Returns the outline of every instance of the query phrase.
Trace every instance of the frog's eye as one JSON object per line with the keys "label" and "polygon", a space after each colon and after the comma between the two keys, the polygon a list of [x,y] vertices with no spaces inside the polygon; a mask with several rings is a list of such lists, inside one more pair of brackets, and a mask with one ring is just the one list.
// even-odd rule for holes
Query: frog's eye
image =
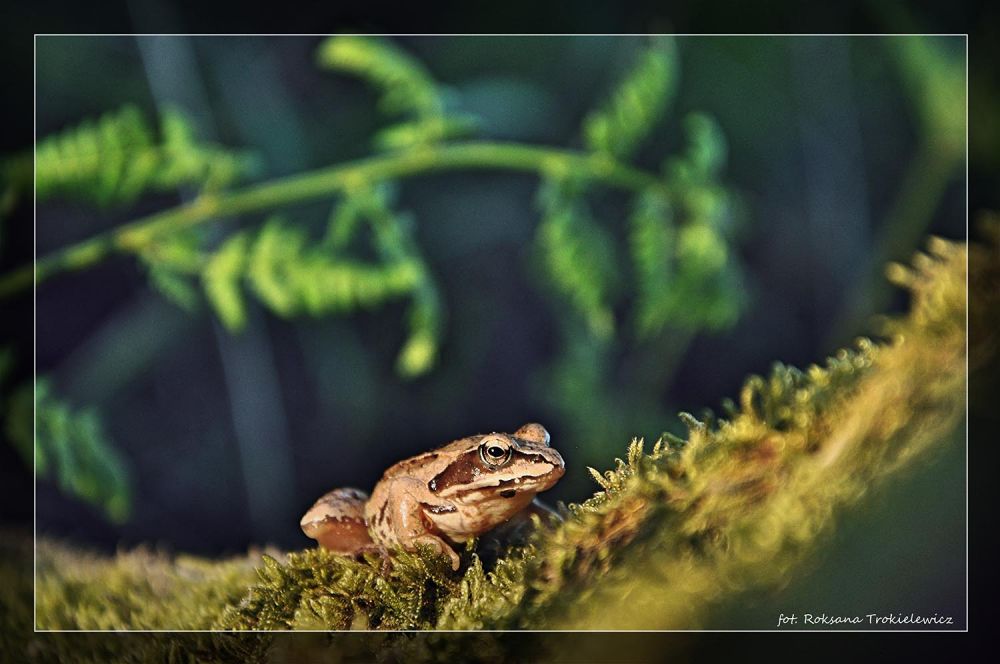
{"label": "frog's eye", "polygon": [[504,464],[510,459],[511,453],[511,449],[508,444],[503,443],[496,439],[484,441],[480,448],[480,456],[484,463],[491,466],[499,466]]}

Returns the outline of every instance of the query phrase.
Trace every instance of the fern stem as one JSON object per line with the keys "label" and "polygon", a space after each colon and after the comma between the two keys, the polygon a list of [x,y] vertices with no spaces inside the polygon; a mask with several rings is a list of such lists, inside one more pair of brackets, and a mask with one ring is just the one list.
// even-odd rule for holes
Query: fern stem
{"label": "fern stem", "polygon": [[[190,203],[153,214],[38,259],[34,266],[37,284],[63,272],[86,268],[97,263],[114,252],[134,252],[148,246],[154,239],[166,234],[228,216],[258,212],[335,195],[369,183],[429,173],[462,169],[522,171],[548,175],[569,174],[617,188],[638,191],[665,186],[656,175],[619,162],[606,156],[556,148],[501,142],[477,141],[436,146],[425,146],[406,151],[373,157],[285,177],[226,193],[203,195]],[[27,264],[0,277],[0,299],[30,288],[34,268]]]}

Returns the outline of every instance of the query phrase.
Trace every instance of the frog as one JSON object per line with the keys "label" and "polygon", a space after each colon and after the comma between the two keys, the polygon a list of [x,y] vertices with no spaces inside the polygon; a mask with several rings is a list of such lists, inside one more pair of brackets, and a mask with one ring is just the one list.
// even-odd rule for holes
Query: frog
{"label": "frog", "polygon": [[543,517],[554,517],[554,513],[536,500],[536,495],[553,487],[565,473],[565,463],[559,452],[550,445],[550,433],[539,423],[527,423],[511,434],[494,432],[461,438],[431,451],[405,459],[388,468],[374,487],[370,496],[356,488],[339,488],[325,494],[305,513],[300,522],[303,532],[321,547],[338,554],[359,557],[368,552],[377,552],[384,557],[396,547],[413,553],[423,546],[450,560],[451,568],[457,572],[462,562],[455,547],[516,519],[536,514]]}

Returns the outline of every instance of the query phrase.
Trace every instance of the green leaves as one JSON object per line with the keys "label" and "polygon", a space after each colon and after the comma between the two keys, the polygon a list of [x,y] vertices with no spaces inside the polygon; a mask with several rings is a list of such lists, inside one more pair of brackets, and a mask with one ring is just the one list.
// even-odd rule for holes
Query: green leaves
{"label": "green leaves", "polygon": [[442,112],[444,104],[435,82],[422,64],[386,40],[357,36],[336,36],[328,39],[322,43],[317,52],[317,61],[321,67],[354,75],[366,81],[381,91],[380,110],[388,114],[412,113],[421,116],[436,115]]}
{"label": "green leaves", "polygon": [[127,106],[117,112],[109,113],[94,121],[88,121],[40,141],[36,147],[36,189],[38,200],[59,197],[81,200],[101,206],[124,205],[132,202],[142,194],[153,191],[175,191],[179,186],[191,185],[206,190],[220,189],[252,172],[257,164],[247,153],[226,150],[198,142],[188,121],[176,110],[165,111],[160,121],[160,137],[156,136],[139,110],[132,106]]}
{"label": "green leaves", "polygon": [[690,329],[719,329],[732,324],[740,312],[743,296],[742,277],[738,262],[732,256],[730,245],[735,228],[731,195],[718,181],[726,159],[726,145],[720,129],[709,116],[695,113],[687,116],[683,124],[687,140],[684,153],[665,162],[664,169],[670,195],[655,191],[645,192],[636,198],[630,218],[630,243],[639,294],[636,310],[636,326],[641,337],[656,334],[669,325]]}
{"label": "green leaves", "polygon": [[[739,275],[731,252],[730,198],[718,181],[725,159],[725,143],[717,126],[709,117],[692,113],[686,120],[687,151],[666,163],[661,181],[624,163],[655,127],[672,102],[678,73],[676,48],[671,38],[653,38],[605,104],[586,118],[583,131],[590,154],[564,160],[555,149],[520,150],[520,157],[496,161],[502,168],[533,169],[543,176],[536,244],[545,281],[568,302],[573,315],[594,338],[606,343],[615,337],[615,311],[632,295],[634,323],[640,337],[650,337],[674,323],[691,330],[729,325],[739,312]],[[268,184],[257,189],[197,201],[190,209],[170,211],[107,244],[135,249],[147,268],[151,285],[187,311],[198,307],[198,284],[228,330],[240,330],[247,321],[245,294],[252,294],[271,311],[283,317],[351,312],[408,296],[407,336],[396,364],[402,375],[424,374],[435,363],[441,334],[443,304],[412,234],[410,219],[391,210],[388,182],[372,164],[394,171],[391,155],[335,170],[330,193],[345,195],[332,213],[327,234],[321,240],[276,215],[258,231],[245,231],[224,239],[214,251],[207,251],[197,227],[208,210],[223,209],[257,211],[317,195],[312,185],[295,194],[295,181]],[[39,143],[39,197],[67,195],[107,205],[128,203],[143,193],[194,185],[211,192],[246,174],[251,164],[245,155],[198,143],[189,123],[175,111],[164,112],[157,137],[134,107],[129,107]],[[450,98],[422,64],[386,39],[339,35],[323,42],[316,55],[320,66],[359,77],[381,92],[379,110],[401,119],[375,136],[377,145],[396,151],[408,168],[436,170],[434,145],[472,130],[472,120],[449,109]],[[602,182],[634,191],[627,237],[635,281],[632,294],[625,288],[627,267],[619,262],[615,222],[602,226],[591,213],[590,194]],[[505,146],[470,144],[462,165],[473,169],[497,159]],[[360,231],[367,228],[377,261],[353,251]],[[108,248],[97,245],[87,258],[106,253]],[[10,162],[3,172],[25,174]],[[284,190],[276,204],[268,197]]]}
{"label": "green leaves", "polygon": [[615,326],[611,300],[617,274],[611,236],[590,217],[590,213],[578,184],[550,179],[543,183],[538,196],[538,204],[543,214],[536,238],[546,273],[556,290],[568,299],[571,306],[583,319],[587,327],[596,337],[607,340],[612,336]]}
{"label": "green leaves", "polygon": [[[718,181],[726,161],[726,142],[717,124],[707,115],[692,112],[682,122],[687,142],[683,153],[665,161],[662,185],[652,185],[634,195],[628,222],[628,243],[635,280],[634,325],[640,339],[656,335],[669,325],[694,330],[703,328],[716,329],[732,324],[739,312],[742,295],[739,270],[729,248],[733,227],[730,194]],[[567,186],[573,173],[552,173],[539,199],[543,217],[537,237],[551,281],[570,301],[595,337],[610,340],[614,329],[615,276],[621,272],[615,264],[614,237],[591,220],[582,183]],[[672,39],[653,39],[605,105],[585,118],[584,131],[587,146],[599,155],[616,160],[628,158],[666,112],[675,92],[678,60]]]}
{"label": "green leaves", "polygon": [[386,40],[359,36],[338,36],[327,39],[318,49],[317,60],[321,67],[358,76],[382,93],[378,109],[387,115],[409,115],[409,119],[385,129],[375,137],[375,145],[381,149],[394,150],[429,144],[448,139],[468,135],[474,131],[477,122],[470,116],[446,111],[446,96],[422,64]]}
{"label": "green leaves", "polygon": [[241,292],[240,283],[246,268],[249,237],[241,232],[228,238],[208,262],[202,274],[202,282],[207,297],[223,324],[231,331],[241,330],[246,322],[246,311]]}
{"label": "green leaves", "polygon": [[672,209],[665,195],[658,192],[648,192],[638,196],[629,219],[630,225],[629,241],[637,282],[636,328],[641,335],[647,335],[662,328],[673,317],[676,300],[669,302],[667,294],[671,289],[664,286],[672,282],[675,275],[675,267],[673,257],[676,252],[676,230],[674,226]]}
{"label": "green leaves", "polygon": [[[29,466],[34,465],[36,473],[43,477],[52,477],[63,491],[101,508],[112,522],[123,522],[129,517],[131,498],[131,487],[125,462],[105,435],[95,410],[75,410],[55,397],[47,381],[39,380],[35,391],[28,385],[15,392],[10,401],[7,422],[7,434]],[[33,405],[35,421],[32,425]]]}
{"label": "green leaves", "polygon": [[618,159],[629,158],[640,143],[652,130],[665,113],[674,94],[677,77],[677,58],[672,38],[656,37],[639,57],[638,61],[601,109],[590,114],[584,121],[584,131],[587,147],[592,151]]}
{"label": "green leaves", "polygon": [[891,54],[897,62],[906,90],[911,95],[925,141],[941,152],[939,158],[961,159],[966,143],[966,71],[961,53],[955,50],[949,51],[947,42],[938,38],[909,36],[886,40]]}
{"label": "green leaves", "polygon": [[193,230],[174,233],[162,238],[146,247],[139,256],[147,269],[151,285],[167,298],[188,312],[193,312],[198,308],[199,298],[197,290],[188,277],[200,273],[205,263],[205,257],[200,248],[200,234]]}
{"label": "green leaves", "polygon": [[391,263],[370,265],[339,256],[318,246],[309,246],[306,232],[278,217],[272,217],[255,236],[243,233],[230,237],[210,259],[202,276],[206,292],[213,307],[230,330],[237,331],[245,325],[245,317],[241,286],[245,282],[262,303],[280,316],[289,317],[303,314],[320,315],[371,307],[412,290],[418,278],[418,268],[410,261],[402,260]]}
{"label": "green leaves", "polygon": [[[269,219],[257,233],[243,232],[231,236],[208,258],[201,272],[201,281],[209,303],[227,329],[236,333],[246,325],[245,291],[251,292],[269,311],[286,318],[347,313],[376,307],[396,298],[409,297],[411,302],[406,319],[408,334],[397,360],[397,371],[406,378],[423,374],[435,364],[439,347],[443,315],[440,297],[412,234],[410,220],[391,209],[391,195],[387,187],[359,187],[334,210],[325,238],[311,238],[308,232],[276,216]],[[351,252],[352,242],[363,227],[370,231],[370,241],[377,260],[373,262],[355,257]]]}

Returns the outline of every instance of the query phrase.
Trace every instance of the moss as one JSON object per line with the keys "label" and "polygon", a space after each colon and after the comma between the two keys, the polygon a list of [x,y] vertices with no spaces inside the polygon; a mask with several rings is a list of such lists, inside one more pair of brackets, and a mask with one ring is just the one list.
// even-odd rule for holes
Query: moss
{"label": "moss", "polygon": [[[882,342],[863,340],[820,365],[802,371],[778,364],[767,378],[752,377],[722,417],[682,415],[689,432],[685,439],[660,439],[647,454],[642,441],[634,441],[612,470],[594,474],[602,490],[581,504],[567,507],[565,522],[555,527],[542,527],[525,543],[486,563],[471,546],[463,554],[463,573],[456,575],[430,552],[398,555],[389,567],[377,556],[358,562],[313,549],[284,555],[274,552],[214,563],[184,556],[170,557],[143,550],[101,559],[47,542],[40,542],[38,601],[40,627],[216,627],[230,629],[380,629],[671,628],[699,626],[715,604],[746,589],[781,583],[820,541],[837,511],[859,500],[872,487],[945,440],[958,422],[965,406],[966,247],[935,239],[909,268],[891,267],[890,277],[913,292],[912,310],[906,317],[884,321]],[[1000,236],[987,247],[973,247],[969,285],[987,303],[972,316],[971,356],[976,367],[995,357]],[[248,661],[290,648],[282,639],[256,634],[249,641],[215,635],[203,653],[226,653]],[[386,634],[379,643],[381,653],[447,653],[431,639]],[[501,657],[503,646],[487,635],[469,635],[481,662]],[[4,621],[31,594],[4,584]],[[333,641],[318,640],[317,649],[329,648]]]}
{"label": "moss", "polygon": [[43,629],[158,629],[166,628],[210,629],[225,606],[239,601],[255,577],[254,570],[261,558],[260,552],[229,560],[214,561],[187,555],[172,556],[146,548],[119,553],[111,559],[41,539],[37,549],[37,600],[38,628]]}

